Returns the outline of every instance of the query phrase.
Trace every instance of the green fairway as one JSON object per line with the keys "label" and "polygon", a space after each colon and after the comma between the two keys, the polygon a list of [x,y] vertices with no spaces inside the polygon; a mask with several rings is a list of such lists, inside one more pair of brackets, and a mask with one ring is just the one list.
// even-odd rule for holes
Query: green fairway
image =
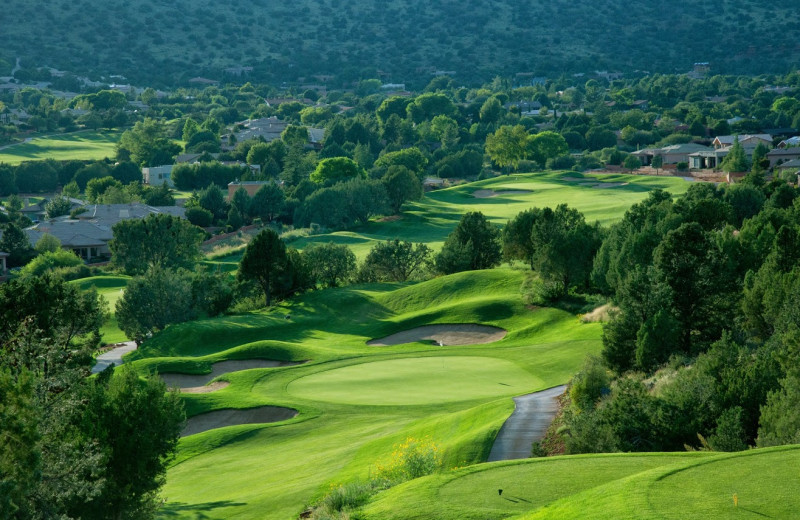
{"label": "green fairway", "polygon": [[82,131],[66,134],[37,137],[25,142],[3,148],[0,152],[0,162],[15,165],[25,161],[51,159],[63,161],[68,160],[100,160],[114,157],[116,153],[116,146],[122,131]]}
{"label": "green fairway", "polygon": [[[439,249],[446,237],[454,228],[463,214],[472,211],[482,211],[494,224],[503,225],[522,211],[535,207],[552,207],[565,203],[583,212],[588,222],[598,221],[602,224],[609,224],[619,220],[630,206],[644,199],[649,191],[662,188],[677,196],[685,192],[691,184],[680,177],[657,176],[585,174],[584,178],[576,177],[576,172],[543,172],[505,176],[476,182],[427,193],[421,201],[407,204],[400,220],[375,221],[352,231],[342,231],[303,238],[293,242],[291,246],[301,249],[311,243],[334,243],[348,245],[360,259],[364,258],[375,242],[395,238],[425,243],[435,250]],[[497,197],[479,198],[474,194],[485,195],[486,190],[497,192]]]}
{"label": "green fairway", "polygon": [[[600,324],[582,324],[576,316],[557,309],[527,309],[518,294],[524,271],[506,268],[447,276],[416,284],[377,284],[311,292],[269,310],[170,326],[127,358],[139,370],[202,373],[213,362],[230,359],[308,360],[303,365],[248,370],[219,376],[231,385],[216,392],[183,396],[189,415],[217,409],[275,405],[298,409],[298,416],[278,424],[230,426],[185,438],[180,443],[177,461],[169,471],[164,495],[169,499],[162,517],[251,518],[290,518],[336,483],[364,477],[406,437],[430,437],[441,448],[447,467],[470,465],[484,460],[501,425],[514,408],[510,397],[564,383],[577,368],[585,355],[600,350]],[[378,348],[367,346],[367,340],[430,323],[483,323],[508,330],[506,338],[490,344],[439,347],[425,342]]]}
{"label": "green fairway", "polygon": [[674,454],[588,455],[534,459],[478,465],[447,473],[413,481],[379,495],[375,501],[365,508],[365,519],[389,519],[402,520],[428,518],[446,519],[500,519],[539,508],[557,500],[596,486],[657,467],[675,465],[707,456],[702,453],[678,453]]}
{"label": "green fairway", "polygon": [[94,287],[97,291],[108,303],[108,308],[109,316],[103,325],[100,330],[103,343],[108,344],[123,342],[128,339],[118,327],[116,318],[114,313],[117,300],[121,297],[130,278],[126,276],[96,276],[70,282],[78,285],[83,290],[87,290]]}
{"label": "green fairway", "polygon": [[379,405],[413,405],[463,401],[493,397],[519,395],[542,384],[537,378],[514,364],[505,360],[482,357],[463,357],[449,356],[399,359],[358,364],[316,374],[295,380],[287,389],[290,394],[310,399],[350,404]]}

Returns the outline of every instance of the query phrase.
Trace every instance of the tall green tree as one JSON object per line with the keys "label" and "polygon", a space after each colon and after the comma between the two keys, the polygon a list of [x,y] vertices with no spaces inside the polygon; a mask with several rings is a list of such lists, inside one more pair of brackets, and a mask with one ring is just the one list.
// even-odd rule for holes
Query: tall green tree
{"label": "tall green tree", "polygon": [[248,280],[256,282],[264,293],[266,306],[271,306],[272,296],[287,266],[287,256],[285,244],[274,230],[268,228],[261,231],[247,246],[239,266],[238,277],[243,280]]}
{"label": "tall green tree", "polygon": [[112,229],[114,238],[109,244],[113,263],[130,275],[142,274],[152,267],[170,268],[191,267],[199,257],[199,248],[203,235],[202,230],[194,226],[187,220],[165,214],[152,214],[144,219],[131,219],[118,222]]}
{"label": "tall green tree", "polygon": [[516,169],[521,161],[527,156],[528,134],[525,128],[521,125],[514,126],[502,126],[495,132],[487,136],[485,146],[486,152],[492,161],[502,168],[507,168]]}
{"label": "tall green tree", "polygon": [[443,273],[448,274],[468,270],[475,270],[492,268],[499,264],[501,259],[500,231],[495,225],[491,224],[481,212],[468,212],[463,216],[454,230],[448,236],[440,252],[435,261],[437,270]]}
{"label": "tall green tree", "polygon": [[744,149],[738,139],[735,135],[733,144],[727,156],[723,160],[721,166],[722,170],[726,172],[744,172],[748,171],[748,161]]}
{"label": "tall green tree", "polygon": [[359,277],[365,281],[405,282],[414,276],[422,273],[430,266],[432,251],[424,244],[418,244],[394,239],[379,243],[372,247],[360,269]]}
{"label": "tall green tree", "polygon": [[346,245],[340,244],[327,243],[306,248],[303,252],[304,261],[309,267],[313,279],[324,287],[337,287],[353,277],[356,270],[356,258],[354,254]]}

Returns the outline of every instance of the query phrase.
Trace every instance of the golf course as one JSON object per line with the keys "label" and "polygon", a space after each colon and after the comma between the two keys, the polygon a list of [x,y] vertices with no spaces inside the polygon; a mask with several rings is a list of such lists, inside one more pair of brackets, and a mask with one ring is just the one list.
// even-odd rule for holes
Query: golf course
{"label": "golf course", "polygon": [[116,145],[122,132],[118,131],[81,131],[77,132],[43,136],[27,139],[21,143],[0,147],[0,163],[6,163],[12,165],[17,165],[25,161],[30,161],[51,159],[59,161],[76,160],[99,160],[114,157],[116,153]]}
{"label": "golf course", "polygon": [[[520,291],[529,269],[521,266],[503,266],[496,269],[464,272],[420,282],[366,284],[312,291],[261,310],[172,325],[146,341],[125,360],[141,373],[160,373],[170,387],[180,388],[188,421],[166,481],[161,518],[247,519],[296,518],[333,490],[371,478],[392,459],[401,444],[421,440],[435,445],[443,470],[377,493],[357,514],[364,519],[636,518],[711,518],[780,516],[796,504],[797,475],[786,473],[770,485],[758,477],[777,461],[798,460],[800,450],[788,447],[729,454],[707,452],[583,455],[485,463],[498,433],[515,408],[512,398],[562,385],[571,379],[587,355],[601,352],[602,324],[579,319],[605,302],[587,301],[568,310],[525,305]],[[316,235],[292,242],[293,247],[326,242],[347,243],[362,259],[376,241],[394,238],[422,242],[437,250],[465,211],[483,211],[491,221],[501,225],[524,209],[567,203],[604,224],[612,223],[652,189],[663,188],[679,195],[689,184],[678,177],[580,176],[553,173],[503,177],[432,192],[395,219],[373,223],[351,232]],[[109,301],[119,296],[127,278],[104,277],[80,281],[84,288],[95,286]],[[206,262],[234,272],[241,254]],[[117,338],[111,320],[104,329],[104,338]]]}

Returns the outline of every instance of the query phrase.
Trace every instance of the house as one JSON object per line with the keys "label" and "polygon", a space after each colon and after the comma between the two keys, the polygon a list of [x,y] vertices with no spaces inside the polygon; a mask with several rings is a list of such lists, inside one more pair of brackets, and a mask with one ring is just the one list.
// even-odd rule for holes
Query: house
{"label": "house", "polygon": [[70,251],[87,261],[97,257],[107,257],[111,254],[108,244],[113,237],[112,227],[119,221],[137,218],[144,218],[152,214],[168,214],[181,218],[185,218],[185,208],[174,206],[156,207],[138,203],[128,204],[99,204],[86,206],[86,210],[75,218],[65,217],[39,223],[24,230],[32,246],[35,246],[45,233],[51,234],[60,240],[63,249]]}
{"label": "house", "polygon": [[781,149],[800,146],[800,136],[795,136],[782,141],[777,145],[777,148]]}
{"label": "house", "polygon": [[776,169],[782,171],[780,172],[796,173],[800,174],[800,159],[795,159],[776,165]]}
{"label": "house", "polygon": [[[769,134],[749,134],[738,136],[738,140],[741,145],[746,148],[750,147],[754,149],[759,143],[764,143],[767,147],[772,148],[772,136]],[[717,136],[712,143],[712,146],[716,149],[722,149],[733,145],[734,141],[737,136],[731,135],[725,136]]]}
{"label": "house", "polygon": [[46,211],[44,207],[46,203],[44,200],[38,203],[30,204],[30,199],[25,199],[25,207],[21,208],[20,212],[31,220],[35,222],[44,219]]}
{"label": "house", "polygon": [[173,189],[174,184],[171,178],[171,173],[174,166],[172,165],[161,165],[163,166],[151,167],[142,167],[142,174],[143,184],[154,186],[159,186],[164,184]]}
{"label": "house", "polygon": [[800,159],[800,147],[790,147],[788,148],[778,148],[767,153],[767,157],[770,163],[770,167],[773,168],[776,166],[793,160]]}
{"label": "house", "polygon": [[663,164],[677,164],[683,162],[690,163],[690,155],[694,153],[712,151],[709,147],[694,143],[683,143],[659,148],[651,148],[638,151],[631,154],[637,157],[641,162],[645,166],[652,164],[652,159],[656,156],[662,157]]}
{"label": "house", "polygon": [[237,123],[236,127],[241,127],[241,129],[234,132],[237,142],[247,141],[245,140],[262,138],[267,142],[269,142],[280,139],[282,133],[289,124],[288,122],[279,119],[273,116],[273,117],[249,120]]}
{"label": "house", "polygon": [[262,187],[273,182],[274,181],[235,181],[228,184],[228,200],[232,200],[235,192],[240,188],[244,188],[250,197],[254,196],[258,191]]}
{"label": "house", "polygon": [[321,148],[324,140],[325,133],[325,129],[313,128],[307,128],[308,133],[309,141],[315,148]]}
{"label": "house", "polygon": [[62,249],[70,251],[87,261],[100,256],[111,256],[108,244],[113,237],[111,226],[85,220],[54,220],[47,222],[43,222],[24,229],[29,241],[33,247],[46,233],[54,236],[60,240]]}

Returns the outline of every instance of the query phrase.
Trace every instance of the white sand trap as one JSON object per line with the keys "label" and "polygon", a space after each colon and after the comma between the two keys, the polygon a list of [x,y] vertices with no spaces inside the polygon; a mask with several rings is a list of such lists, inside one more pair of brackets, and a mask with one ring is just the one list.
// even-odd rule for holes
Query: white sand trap
{"label": "white sand trap", "polygon": [[160,375],[169,388],[179,388],[188,393],[206,393],[211,390],[203,392],[187,392],[187,389],[202,387],[217,377],[227,373],[256,368],[268,368],[297,365],[301,363],[259,359],[254,359],[250,360],[234,360],[224,361],[212,364],[212,369],[210,373],[206,374],[201,374],[161,373]]}
{"label": "white sand trap", "polygon": [[608,183],[604,182],[602,183],[596,184],[591,187],[598,189],[605,189],[618,187],[627,185],[630,184],[626,182],[622,183]]}
{"label": "white sand trap", "polygon": [[295,417],[298,413],[295,409],[273,406],[264,406],[262,407],[241,410],[233,409],[225,409],[217,410],[195,416],[188,419],[187,424],[180,436],[183,437],[226,426],[269,423],[283,421]]}
{"label": "white sand trap", "polygon": [[474,324],[439,324],[437,325],[427,325],[396,333],[383,338],[372,340],[366,343],[371,346],[390,346],[423,341],[433,341],[442,346],[455,345],[466,345],[490,343],[501,340],[507,335],[507,331],[497,327]]}
{"label": "white sand trap", "polygon": [[489,198],[508,195],[523,195],[531,192],[524,190],[500,190],[496,191],[487,189],[476,190],[473,194],[474,198]]}
{"label": "white sand trap", "polygon": [[202,394],[209,393],[228,387],[231,383],[224,381],[217,381],[204,386],[192,387],[186,387],[180,389],[181,393],[188,394]]}

